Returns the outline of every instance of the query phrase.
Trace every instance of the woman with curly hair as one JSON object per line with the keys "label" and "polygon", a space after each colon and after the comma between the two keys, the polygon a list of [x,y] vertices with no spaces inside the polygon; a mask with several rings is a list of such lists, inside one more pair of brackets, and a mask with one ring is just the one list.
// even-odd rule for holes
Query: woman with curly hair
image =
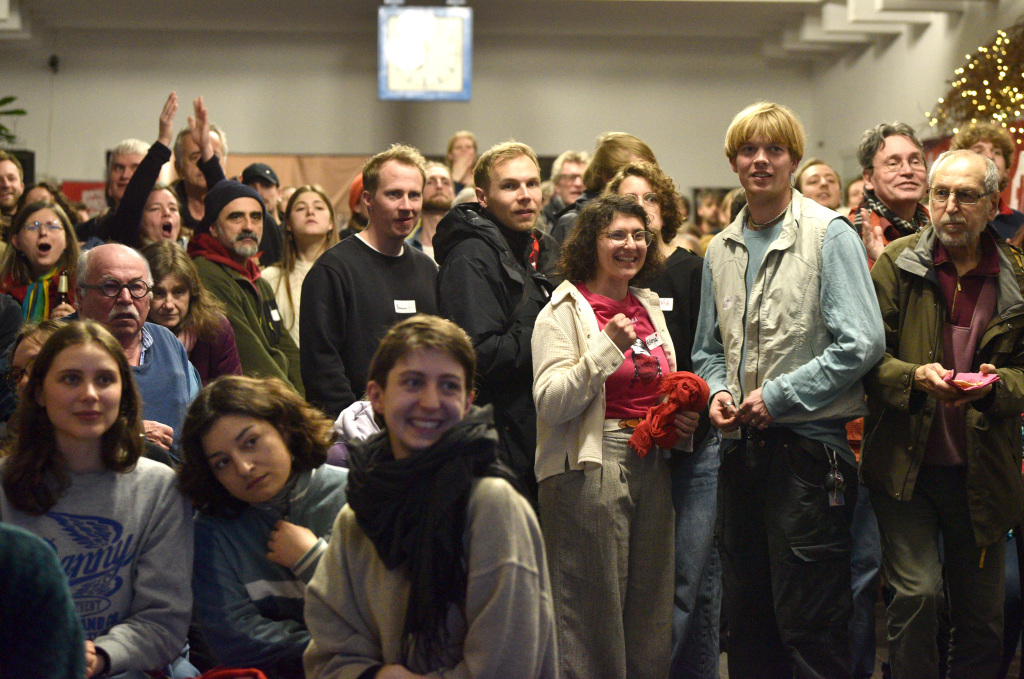
{"label": "woman with curly hair", "polygon": [[[628,446],[628,439],[649,408],[661,402],[659,379],[676,369],[676,354],[656,294],[633,285],[650,278],[661,264],[660,250],[648,246],[654,238],[647,211],[632,197],[605,195],[584,207],[565,245],[559,266],[566,280],[553,292],[550,304],[539,313],[533,335],[534,395],[538,417],[537,475],[539,486],[539,513],[549,560],[558,632],[561,677],[664,677],[668,675],[673,593],[673,514],[669,470],[664,452],[658,448],[643,457]],[[689,445],[699,413],[681,412],[673,419],[682,447]]]}
{"label": "woman with curly hair", "polygon": [[86,634],[85,655],[88,676],[110,675],[143,676],[142,672],[160,670],[171,676],[194,676],[195,669],[179,657],[185,645],[192,600],[188,574],[193,559],[191,508],[176,488],[174,472],[164,464],[140,457],[143,447],[140,400],[127,359],[117,340],[100,324],[90,321],[65,323],[48,338],[34,361],[12,425],[13,436],[0,463],[0,520],[39,535],[55,549],[66,574]]}
{"label": "woman with curly hair", "polygon": [[68,286],[66,292],[74,289],[74,280],[80,251],[70,219],[64,210],[55,202],[37,201],[28,204],[18,211],[11,223],[9,246],[0,258],[0,292],[6,292],[22,304],[23,319],[36,322],[52,317],[57,318],[75,313],[75,309],[69,301],[58,302],[60,272],[67,272]]}
{"label": "woman with curly hair", "polygon": [[297,346],[300,342],[299,323],[300,297],[304,278],[319,256],[338,241],[334,209],[328,196],[318,186],[306,185],[296,189],[287,203],[284,227],[286,236],[280,264],[269,266],[263,270],[263,276],[272,286],[285,327],[292,336]]}
{"label": "woman with curly hair", "polygon": [[[720,564],[714,544],[714,531],[720,439],[706,413],[702,413],[693,438],[692,453],[672,455],[669,462],[672,479],[672,497],[675,510],[675,587],[671,676],[717,676],[719,611],[721,599]],[[692,371],[691,353],[699,314],[703,258],[671,244],[682,223],[680,208],[681,200],[671,179],[656,165],[640,161],[625,166],[608,184],[607,193],[632,197],[648,212],[650,225],[665,261],[661,269],[649,282],[650,289],[656,293],[675,352],[678,370]]]}
{"label": "woman with curly hair", "polygon": [[170,329],[184,346],[204,385],[220,375],[241,375],[242,371],[232,328],[224,313],[223,303],[207,291],[191,259],[180,246],[168,239],[145,246],[141,252],[148,262],[155,282],[148,320]]}
{"label": "woman with curly hair", "polygon": [[195,527],[195,561],[193,579],[195,610],[205,639],[219,662],[229,666],[261,669],[270,679],[303,678],[302,654],[310,639],[303,616],[303,591],[327,546],[325,538],[345,501],[346,470],[324,464],[331,441],[331,423],[280,380],[225,376],[207,385],[190,407],[183,426],[180,486],[198,512]]}

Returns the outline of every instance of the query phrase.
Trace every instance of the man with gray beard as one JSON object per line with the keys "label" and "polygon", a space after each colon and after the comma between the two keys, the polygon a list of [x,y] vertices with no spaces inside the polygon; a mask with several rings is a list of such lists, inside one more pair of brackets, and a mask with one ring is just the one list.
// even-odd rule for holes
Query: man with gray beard
{"label": "man with gray beard", "polygon": [[201,389],[200,379],[183,346],[167,328],[145,321],[151,305],[153,282],[148,262],[138,252],[122,244],[105,244],[84,252],[79,259],[76,287],[79,318],[93,320],[105,326],[122,346],[132,370],[142,399],[145,432],[147,439],[176,455],[176,441],[188,405]]}
{"label": "man with gray beard", "polygon": [[870,412],[865,421],[860,473],[863,484],[869,488],[881,538],[883,565],[895,595],[887,611],[893,677],[939,677],[935,614],[946,588],[952,629],[947,661],[950,677],[994,677],[1001,666],[1006,532],[1020,523],[1024,504],[1024,485],[1021,481],[1021,412],[1024,406],[1024,301],[1019,253],[987,226],[999,208],[999,175],[995,162],[968,149],[945,152],[934,162],[928,179],[931,223],[917,233],[892,241],[880,255],[871,271],[885,330],[885,356],[864,378]]}
{"label": "man with gray beard", "polygon": [[232,180],[223,180],[215,185],[205,196],[205,213],[197,235],[189,242],[188,250],[208,291],[226,305],[225,312],[234,332],[240,362],[245,375],[255,377],[277,377],[293,387],[300,395],[304,395],[298,348],[289,333],[285,331],[272,288],[261,276],[260,268],[256,259],[266,211],[260,194],[253,188]]}

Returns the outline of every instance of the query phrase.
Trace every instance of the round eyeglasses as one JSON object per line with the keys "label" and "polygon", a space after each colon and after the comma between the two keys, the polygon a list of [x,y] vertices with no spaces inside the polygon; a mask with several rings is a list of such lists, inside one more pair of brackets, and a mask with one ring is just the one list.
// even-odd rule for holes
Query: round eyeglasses
{"label": "round eyeglasses", "polygon": [[102,283],[93,285],[81,284],[77,287],[84,289],[98,290],[103,295],[109,298],[115,298],[120,296],[122,290],[127,289],[130,295],[134,299],[141,299],[148,295],[152,290],[152,286],[148,285],[145,281],[137,279],[123,284],[117,280],[109,279]]}

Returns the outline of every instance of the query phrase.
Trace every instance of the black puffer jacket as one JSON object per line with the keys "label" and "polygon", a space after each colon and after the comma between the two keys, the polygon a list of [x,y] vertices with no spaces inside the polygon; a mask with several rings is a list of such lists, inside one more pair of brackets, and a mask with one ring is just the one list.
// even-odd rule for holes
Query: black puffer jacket
{"label": "black puffer jacket", "polygon": [[532,243],[532,234],[505,229],[476,202],[455,206],[440,222],[433,240],[435,258],[439,266],[437,282],[438,301],[441,314],[463,327],[471,338],[478,357],[477,404],[493,404],[500,441],[498,454],[530,491],[531,500],[535,500],[534,460],[536,443],[536,414],[532,397],[532,362],[531,341],[535,317],[547,303],[554,286],[529,263],[528,256]]}

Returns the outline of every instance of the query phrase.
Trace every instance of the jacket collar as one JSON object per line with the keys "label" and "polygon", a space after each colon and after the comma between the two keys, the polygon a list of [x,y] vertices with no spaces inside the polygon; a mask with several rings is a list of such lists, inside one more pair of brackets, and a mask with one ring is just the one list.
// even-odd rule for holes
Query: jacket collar
{"label": "jacket collar", "polygon": [[235,261],[221,242],[208,233],[200,233],[193,237],[188,243],[188,254],[193,258],[201,256],[213,262],[238,272],[250,282],[254,284],[261,276],[260,268],[256,263],[256,256],[249,258],[243,266]]}
{"label": "jacket collar", "polygon": [[[800,192],[793,187],[792,192],[792,199],[783,219],[782,228],[777,239],[770,245],[769,250],[786,250],[795,243],[798,230],[803,218],[803,206],[804,198]],[[745,246],[744,237],[744,225],[749,217],[749,206],[745,205],[735,219],[722,233],[722,237],[727,240],[731,240]]]}
{"label": "jacket collar", "polygon": [[[1021,283],[1024,273],[1015,257],[1010,256],[1010,246],[1003,241],[993,229],[992,234],[995,238],[999,258],[998,293],[995,320],[1001,319],[1012,314],[1024,313],[1024,296],[1021,292]],[[936,237],[934,227],[930,224],[917,234],[907,237],[918,240],[902,250],[895,261],[896,267],[912,275],[921,277],[933,284],[938,286],[938,279],[934,269],[933,255]]]}

